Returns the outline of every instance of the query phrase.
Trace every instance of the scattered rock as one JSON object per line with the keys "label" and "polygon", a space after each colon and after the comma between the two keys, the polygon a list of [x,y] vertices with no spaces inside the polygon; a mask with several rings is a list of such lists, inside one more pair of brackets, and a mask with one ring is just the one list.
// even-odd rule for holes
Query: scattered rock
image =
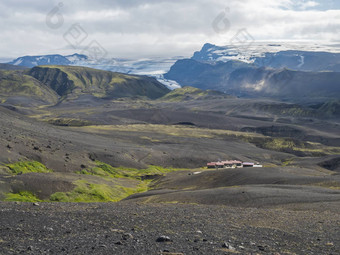
{"label": "scattered rock", "polygon": [[259,245],[258,248],[260,251],[264,251],[265,249],[263,246]]}
{"label": "scattered rock", "polygon": [[122,237],[123,240],[133,239],[133,235],[129,233],[124,233]]}
{"label": "scattered rock", "polygon": [[156,240],[156,242],[172,242],[171,238],[167,236],[163,236],[165,235],[158,237]]}
{"label": "scattered rock", "polygon": [[109,229],[113,232],[119,233],[123,233],[126,231],[119,229]]}
{"label": "scattered rock", "polygon": [[53,231],[53,228],[52,227],[48,227],[44,226],[44,229],[48,231]]}
{"label": "scattered rock", "polygon": [[223,243],[222,247],[225,248],[226,248],[233,251],[236,250],[232,245],[226,242],[224,243]]}
{"label": "scattered rock", "polygon": [[124,244],[120,241],[115,242],[116,245],[122,245]]}
{"label": "scattered rock", "polygon": [[34,205],[32,206],[39,206],[40,204],[36,202],[32,204]]}

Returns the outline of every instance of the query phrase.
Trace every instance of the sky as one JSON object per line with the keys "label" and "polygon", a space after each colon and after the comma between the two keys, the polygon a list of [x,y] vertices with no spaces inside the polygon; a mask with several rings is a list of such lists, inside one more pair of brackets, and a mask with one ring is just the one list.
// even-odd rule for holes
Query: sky
{"label": "sky", "polygon": [[239,31],[246,31],[246,35],[256,41],[299,41],[340,44],[340,0],[189,0],[71,0],[67,1],[43,0],[1,0],[0,5],[0,59],[8,59],[26,55],[88,53],[113,58],[142,58],[184,56],[188,56],[208,42],[219,45],[227,45],[239,35]]}

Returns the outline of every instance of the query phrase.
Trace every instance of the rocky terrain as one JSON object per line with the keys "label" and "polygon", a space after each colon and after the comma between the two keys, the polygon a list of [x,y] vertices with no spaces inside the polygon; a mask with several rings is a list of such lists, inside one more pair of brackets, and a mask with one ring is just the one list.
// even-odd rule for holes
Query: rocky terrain
{"label": "rocky terrain", "polygon": [[28,203],[4,203],[0,203],[1,219],[0,230],[1,236],[0,247],[3,254],[174,254],[339,254],[339,228],[340,218],[339,213],[325,210],[315,211],[252,208],[248,209],[224,206],[172,204],[141,204],[128,202],[91,204],[47,203],[34,204]]}
{"label": "rocky terrain", "polygon": [[[0,218],[0,254],[233,254],[337,254],[339,249],[340,166],[339,103],[336,99],[310,103],[288,102],[265,98],[240,98],[217,91],[185,87],[171,91],[153,78],[70,66],[42,66],[24,70],[12,70],[6,65],[0,72]],[[252,168],[213,170],[205,168],[207,162],[231,159],[261,163],[264,168]]]}

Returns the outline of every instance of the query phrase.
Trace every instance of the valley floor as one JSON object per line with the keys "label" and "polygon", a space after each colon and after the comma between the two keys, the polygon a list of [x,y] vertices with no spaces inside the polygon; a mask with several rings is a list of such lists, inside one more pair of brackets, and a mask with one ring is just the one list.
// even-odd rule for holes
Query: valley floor
{"label": "valley floor", "polygon": [[[75,99],[65,100],[54,106],[32,107],[10,106],[0,107],[0,200],[5,202],[0,202],[0,254],[217,254],[340,254],[340,157],[339,116],[323,116],[323,112],[303,106],[259,99],[216,98],[197,100],[181,100],[177,98],[157,100],[105,100],[83,95]],[[209,170],[203,168],[207,162],[219,160],[236,159],[248,162],[260,162],[264,168],[252,168]],[[156,242],[162,235],[170,237],[171,242]]]}

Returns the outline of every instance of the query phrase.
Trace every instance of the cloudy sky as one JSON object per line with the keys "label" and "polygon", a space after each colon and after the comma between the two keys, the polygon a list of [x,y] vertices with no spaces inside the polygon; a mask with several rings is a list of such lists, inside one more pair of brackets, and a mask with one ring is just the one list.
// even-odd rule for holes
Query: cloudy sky
{"label": "cloudy sky", "polygon": [[200,49],[203,44],[208,42],[220,45],[227,45],[239,29],[244,29],[257,41],[316,41],[322,43],[340,43],[340,0],[334,0],[218,0],[71,0],[67,1],[41,0],[1,0],[0,5],[0,26],[1,30],[0,51],[0,58],[12,58],[25,55],[62,54],[79,53],[92,47],[107,54],[108,57],[121,57],[136,58],[162,56],[189,56],[194,51]]}

